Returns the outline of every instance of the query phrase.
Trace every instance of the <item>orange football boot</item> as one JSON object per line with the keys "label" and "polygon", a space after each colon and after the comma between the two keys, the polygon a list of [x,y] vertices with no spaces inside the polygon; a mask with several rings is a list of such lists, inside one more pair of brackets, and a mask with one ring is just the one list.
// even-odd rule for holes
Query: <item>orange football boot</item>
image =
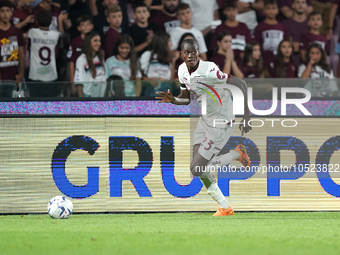
{"label": "orange football boot", "polygon": [[230,216],[234,215],[234,211],[232,207],[230,205],[228,209],[221,208],[219,205],[218,208],[217,212],[216,212],[211,216]]}
{"label": "orange football boot", "polygon": [[244,145],[240,144],[239,145],[238,144],[234,150],[238,152],[239,154],[240,152],[240,157],[236,160],[240,162],[241,162],[242,165],[246,168],[246,167],[250,167],[250,165],[251,161],[250,161],[245,148]]}

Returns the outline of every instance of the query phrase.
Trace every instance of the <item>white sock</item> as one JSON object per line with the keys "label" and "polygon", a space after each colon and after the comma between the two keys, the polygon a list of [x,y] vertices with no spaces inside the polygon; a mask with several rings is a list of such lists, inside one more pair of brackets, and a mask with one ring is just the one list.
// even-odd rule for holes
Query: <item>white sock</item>
{"label": "white sock", "polygon": [[216,170],[216,172],[218,167],[220,167],[221,168],[229,164],[230,164],[230,162],[239,158],[240,156],[240,155],[237,151],[233,150],[232,150],[228,153],[213,157],[214,158],[210,161],[209,162],[207,166],[214,166],[214,167]]}
{"label": "white sock", "polygon": [[216,180],[212,173],[208,172],[204,172],[200,178],[202,182],[207,189],[208,193],[217,203],[220,207],[225,209],[229,208],[229,204],[218,186],[216,182]]}
{"label": "white sock", "polygon": [[212,183],[208,189],[207,188],[208,193],[217,203],[220,207],[225,209],[229,208],[229,204],[228,202],[221,191],[217,184],[218,183]]}

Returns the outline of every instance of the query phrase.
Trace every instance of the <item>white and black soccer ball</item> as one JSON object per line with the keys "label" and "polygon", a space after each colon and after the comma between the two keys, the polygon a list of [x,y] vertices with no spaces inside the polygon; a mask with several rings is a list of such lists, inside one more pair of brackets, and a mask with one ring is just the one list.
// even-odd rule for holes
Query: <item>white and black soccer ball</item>
{"label": "white and black soccer ball", "polygon": [[51,218],[56,219],[65,219],[69,218],[73,211],[73,205],[71,201],[71,200],[64,196],[55,196],[49,201],[48,206],[48,213]]}

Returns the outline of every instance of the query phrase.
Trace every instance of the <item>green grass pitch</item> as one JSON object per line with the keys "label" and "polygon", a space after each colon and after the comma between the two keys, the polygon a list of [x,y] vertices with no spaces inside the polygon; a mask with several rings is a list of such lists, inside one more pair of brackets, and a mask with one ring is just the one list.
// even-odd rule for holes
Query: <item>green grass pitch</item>
{"label": "green grass pitch", "polygon": [[4,255],[11,254],[50,254],[73,254],[136,254],[140,255],[147,254],[210,254],[262,254],[283,254],[287,255],[304,254],[340,254],[340,212],[291,212],[289,213],[238,213],[230,217],[212,217],[210,213],[165,213],[143,214],[92,214],[72,215],[68,220],[55,220],[46,215],[0,216],[0,254]]}

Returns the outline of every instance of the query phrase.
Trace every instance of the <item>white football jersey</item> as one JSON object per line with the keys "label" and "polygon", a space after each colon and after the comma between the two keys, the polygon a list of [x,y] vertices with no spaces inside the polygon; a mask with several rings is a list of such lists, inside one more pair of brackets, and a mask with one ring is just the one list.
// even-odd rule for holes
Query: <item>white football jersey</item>
{"label": "white football jersey", "polygon": [[106,80],[106,75],[105,62],[103,67],[97,55],[93,60],[93,62],[96,68],[96,76],[97,77],[93,78],[91,73],[89,67],[85,54],[81,54],[78,58],[76,62],[76,68],[74,81],[78,83],[82,82],[83,86],[83,91],[85,95],[92,97],[105,97],[106,85],[107,85]]}
{"label": "white football jersey", "polygon": [[216,85],[221,84],[226,84],[227,80],[229,76],[220,71],[216,64],[212,62],[204,61],[200,60],[197,69],[193,72],[189,72],[185,63],[181,64],[178,70],[178,76],[181,84],[185,84],[186,88],[180,88],[183,89],[188,89],[189,91],[194,93],[194,97],[202,109],[203,99],[202,95],[205,95],[206,101],[206,107],[203,104],[203,108],[206,108],[206,113],[201,115],[202,120],[209,126],[215,127],[214,120],[222,120],[229,122],[235,119],[233,112],[233,107],[231,94],[228,89],[220,88],[215,88]]}
{"label": "white football jersey", "polygon": [[28,37],[30,40],[30,63],[29,78],[33,80],[42,81],[55,81],[58,77],[56,63],[55,51],[61,34],[57,31],[43,30],[39,28],[31,28],[28,33]]}

